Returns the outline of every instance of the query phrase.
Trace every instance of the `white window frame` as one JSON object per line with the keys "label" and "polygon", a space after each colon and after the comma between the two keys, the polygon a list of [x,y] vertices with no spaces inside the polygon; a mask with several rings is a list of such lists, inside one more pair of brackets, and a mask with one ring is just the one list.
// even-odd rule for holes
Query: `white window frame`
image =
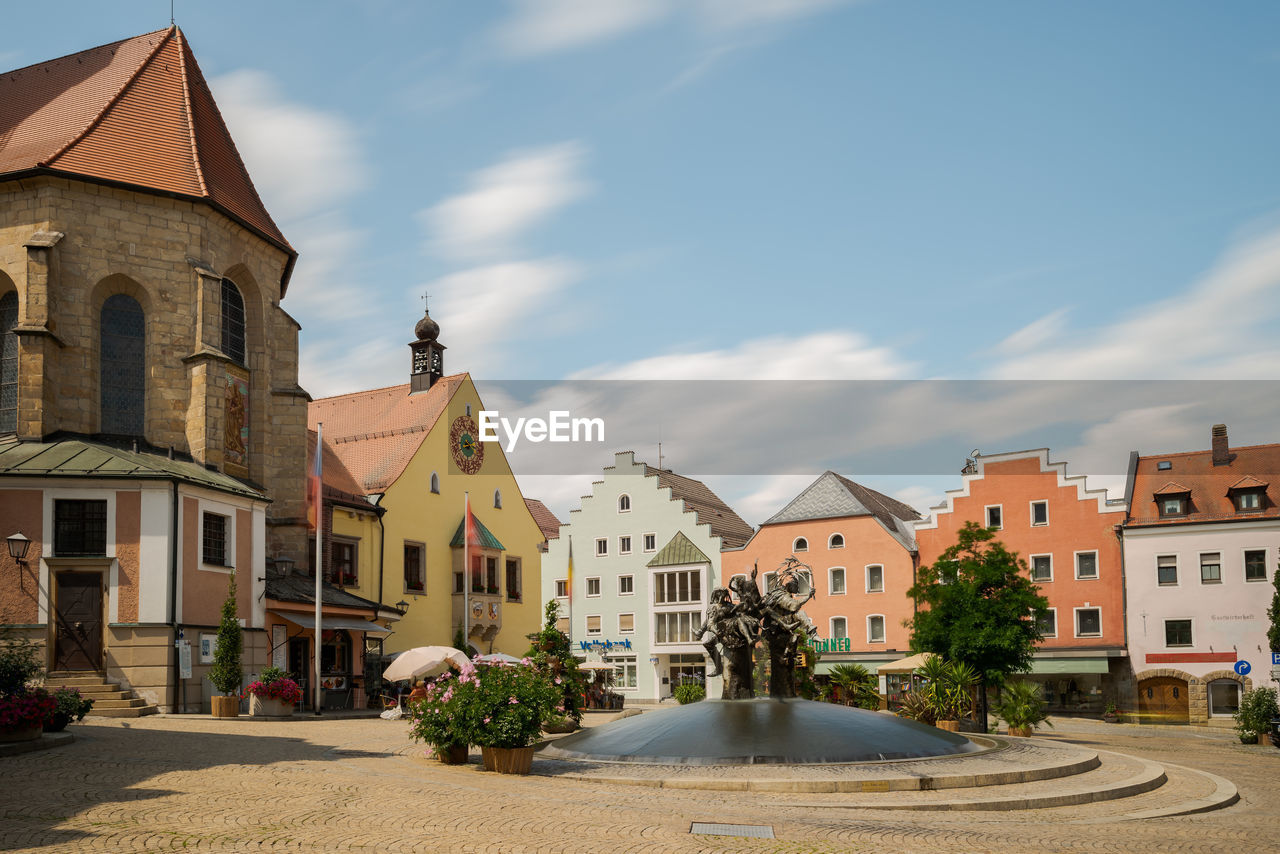
{"label": "white window frame", "polygon": [[[1049,502],[1046,498],[1029,501],[1029,518],[1030,526],[1035,527],[1045,527],[1050,525]],[[1045,508],[1045,521],[1042,523],[1035,522],[1035,506],[1039,504],[1043,504]]]}
{"label": "white window frame", "polygon": [[[1156,579],[1156,584],[1157,588],[1172,588],[1181,587],[1181,579],[1180,554],[1157,554],[1155,557]],[[1175,580],[1172,584],[1160,582],[1160,558],[1172,558]]]}
{"label": "white window frame", "polygon": [[[846,540],[842,532],[833,532],[828,539],[828,550],[837,549],[843,549],[846,545]],[[840,537],[840,544],[835,546],[834,541],[836,537]]]}
{"label": "white window frame", "polygon": [[[793,540],[792,549],[791,548],[792,553],[803,552],[809,551],[808,538],[800,535]],[[801,542],[802,540],[805,544],[803,549],[799,548],[797,544]]]}
{"label": "white window frame", "polygon": [[[602,616],[598,614],[593,615],[586,615],[584,623],[584,628],[586,635],[591,636],[603,635],[603,627]],[[598,628],[594,631],[591,630],[590,623],[593,618],[599,621]]]}
{"label": "white window frame", "polygon": [[[828,570],[828,595],[846,595],[848,592],[848,580],[846,568],[842,566],[830,567]],[[841,573],[842,580],[844,589],[839,591],[835,590],[834,577],[836,572]]]}
{"label": "white window frame", "polygon": [[[882,644],[887,643],[887,621],[884,614],[868,614],[866,618],[866,629],[867,643],[872,644]],[[878,640],[873,639],[872,632],[872,621],[877,618],[881,621],[882,637]]]}
{"label": "white window frame", "polygon": [[[1003,523],[1004,517],[1002,504],[984,505],[984,521],[987,527],[1002,531],[1004,527]],[[1000,514],[1000,525],[990,525],[990,511],[993,509],[998,510]]]}
{"label": "white window frame", "polygon": [[[617,511],[619,514],[632,512],[632,503],[630,495],[626,493],[621,493],[618,497],[618,504]],[[623,506],[624,498],[626,504],[625,509]]]}
{"label": "white window frame", "polygon": [[[618,576],[618,596],[634,596],[635,594],[634,574],[624,574]],[[631,591],[622,591],[622,583],[623,579],[629,579],[631,582]]]}
{"label": "white window frame", "polygon": [[[1162,648],[1169,650],[1181,650],[1194,649],[1196,645],[1195,640],[1196,634],[1195,621],[1194,617],[1187,615],[1168,615],[1163,619],[1161,627],[1162,635]],[[1191,632],[1190,644],[1171,646],[1168,643],[1167,623],[1171,621],[1189,621]]]}
{"label": "white window frame", "polygon": [[[1101,571],[1099,553],[1097,549],[1075,551],[1073,555],[1075,578],[1077,580],[1099,580],[1101,576]],[[1080,565],[1079,560],[1081,555],[1086,555],[1091,553],[1094,557],[1094,570],[1095,574],[1092,576],[1082,576],[1080,573]]]}
{"label": "white window frame", "polygon": [[[602,590],[601,577],[598,576],[594,577],[586,577],[584,589],[586,598],[600,598],[602,594]],[[597,592],[593,595],[590,591],[592,581],[596,582],[596,588]]]}
{"label": "white window frame", "polygon": [[[642,534],[642,549],[643,553],[653,553],[657,551],[656,542],[657,544],[657,536],[656,532],[647,532]],[[649,537],[653,537],[653,546],[649,547],[644,545]]]}
{"label": "white window frame", "polygon": [[[1084,605],[1073,608],[1073,638],[1094,638],[1103,636],[1103,615],[1101,606]],[[1095,634],[1081,634],[1080,630],[1079,613],[1086,610],[1097,611],[1099,631]]]}
{"label": "white window frame", "polygon": [[[885,592],[886,586],[886,581],[884,565],[877,563],[875,564],[869,564],[864,567],[864,588],[866,593],[871,594],[880,594]],[[872,590],[870,582],[870,570],[874,567],[880,568],[881,584],[879,590]]]}
{"label": "white window frame", "polygon": [[[200,502],[199,531],[200,569],[229,573],[235,570],[236,556],[236,526],[237,516],[234,509],[226,505],[205,505],[205,502]],[[206,519],[209,515],[218,516],[224,518],[224,559],[226,563],[220,565],[206,562],[204,558],[204,531]],[[342,537],[342,541],[349,542],[354,538]],[[356,544],[360,541],[355,539]]]}
{"label": "white window frame", "polygon": [[[635,614],[634,612],[618,613],[618,630],[619,634],[627,635],[636,634],[636,626]],[[632,628],[628,630],[623,628],[621,618],[624,616],[630,616],[632,619]]]}
{"label": "white window frame", "polygon": [[1044,634],[1043,637],[1047,639],[1052,638],[1057,638],[1059,635],[1059,626],[1057,616],[1057,607],[1050,607],[1045,610],[1053,616],[1053,632],[1050,634]]}
{"label": "white window frame", "polygon": [[632,539],[630,535],[619,535],[619,555],[630,555],[632,551],[631,544]]}
{"label": "white window frame", "polygon": [[[1200,580],[1200,585],[1219,585],[1224,583],[1223,561],[1222,558],[1223,553],[1220,549],[1219,551],[1199,552]],[[1215,580],[1206,580],[1204,576],[1204,568],[1206,564],[1204,558],[1209,555],[1213,555],[1217,555],[1218,578]]]}
{"label": "white window frame", "polygon": [[[1042,553],[1029,555],[1029,574],[1033,583],[1050,583],[1054,581],[1053,553]],[[1049,564],[1049,577],[1046,579],[1037,579],[1035,576],[1035,559],[1040,557],[1048,558]]]}
{"label": "white window frame", "polygon": [[[1270,549],[1263,547],[1252,547],[1240,549],[1242,579],[1247,583],[1266,583],[1268,580],[1268,568],[1270,560]],[[1247,578],[1247,552],[1263,552],[1263,578],[1251,579]]]}
{"label": "white window frame", "polygon": [[[829,619],[829,639],[835,639],[841,637],[848,638],[848,621],[846,617],[842,616],[834,616]],[[838,635],[836,631],[836,623],[838,620],[844,624],[844,635]]]}
{"label": "white window frame", "polygon": [[595,557],[603,557],[608,556],[608,538],[595,538]]}
{"label": "white window frame", "polygon": [[[568,578],[554,579],[554,598],[561,599],[568,599]],[[562,584],[563,585],[564,593],[560,592]]]}

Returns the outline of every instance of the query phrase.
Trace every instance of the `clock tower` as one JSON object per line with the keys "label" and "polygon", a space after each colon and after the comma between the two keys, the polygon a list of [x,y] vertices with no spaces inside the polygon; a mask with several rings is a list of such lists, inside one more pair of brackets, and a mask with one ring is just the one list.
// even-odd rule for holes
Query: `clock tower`
{"label": "clock tower", "polygon": [[428,310],[415,326],[416,340],[409,345],[412,353],[410,394],[427,390],[443,376],[443,351],[447,348],[437,341],[440,330],[439,326],[429,315]]}

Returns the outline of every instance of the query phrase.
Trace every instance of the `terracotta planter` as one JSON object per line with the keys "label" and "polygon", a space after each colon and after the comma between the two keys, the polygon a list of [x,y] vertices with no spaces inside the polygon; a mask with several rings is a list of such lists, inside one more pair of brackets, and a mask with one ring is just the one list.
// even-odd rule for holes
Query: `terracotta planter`
{"label": "terracotta planter", "polygon": [[231,696],[215,696],[211,697],[211,702],[212,706],[211,711],[212,716],[216,718],[233,718],[238,717],[240,700],[238,696],[233,695]]}
{"label": "terracotta planter", "polygon": [[0,729],[0,743],[7,743],[31,741],[39,739],[43,731],[43,725],[36,725],[21,728],[11,729]]}
{"label": "terracotta planter", "polygon": [[438,746],[435,749],[436,756],[440,763],[450,765],[454,765],[467,764],[469,757],[469,746],[465,744],[458,745]]}
{"label": "terracotta planter", "polygon": [[1031,737],[1033,733],[1033,727],[1018,727],[1010,726],[1008,729],[1008,735],[1016,737]]}
{"label": "terracotta planter", "polygon": [[257,717],[279,717],[292,716],[294,711],[294,704],[287,704],[278,698],[262,697],[255,695],[250,695],[249,704],[249,715]]}
{"label": "terracotta planter", "polygon": [[506,748],[486,747],[482,748],[482,756],[485,769],[505,774],[526,775],[530,773],[534,747],[529,746],[520,748]]}
{"label": "terracotta planter", "polygon": [[960,728],[960,722],[957,720],[940,720],[935,722],[936,729],[937,728],[951,732],[959,732]]}

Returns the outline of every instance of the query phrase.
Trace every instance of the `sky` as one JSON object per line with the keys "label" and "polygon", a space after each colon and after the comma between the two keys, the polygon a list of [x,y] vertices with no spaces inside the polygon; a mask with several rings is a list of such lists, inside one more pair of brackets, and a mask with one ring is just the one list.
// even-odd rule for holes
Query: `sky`
{"label": "sky", "polygon": [[[1127,454],[1207,448],[1210,424],[1228,420],[1233,445],[1280,441],[1274,380],[1280,378],[1280,110],[1280,5],[1262,0],[1217,4],[1171,0],[958,3],[888,0],[542,0],[199,3],[176,0],[174,9],[266,205],[301,256],[283,306],[302,323],[301,384],[316,397],[407,382],[412,327],[428,294],[451,372],[470,371],[484,395],[523,408],[568,399],[615,424],[606,445],[580,449],[571,466],[511,455],[526,493],[545,498],[562,518],[617,449],[629,448],[654,463],[660,434],[667,465],[707,480],[750,522],[760,522],[828,467],[925,508],[957,483],[965,455],[1050,446],[1055,458],[1115,489]],[[165,0],[63,0],[55,28],[33,3],[8,9],[0,69],[19,67],[169,25]],[[755,463],[781,423],[813,451],[813,462]],[[811,382],[806,400],[742,398],[734,381]],[[874,464],[868,454],[883,446],[948,464]],[[972,381],[995,382],[979,414],[957,415]],[[867,390],[873,381],[893,381],[895,398],[916,398],[909,411]],[[648,381],[720,381],[712,394],[700,383],[635,392]],[[583,395],[573,381],[615,382],[612,393]],[[1173,381],[1164,396],[1136,394],[1153,380]]]}

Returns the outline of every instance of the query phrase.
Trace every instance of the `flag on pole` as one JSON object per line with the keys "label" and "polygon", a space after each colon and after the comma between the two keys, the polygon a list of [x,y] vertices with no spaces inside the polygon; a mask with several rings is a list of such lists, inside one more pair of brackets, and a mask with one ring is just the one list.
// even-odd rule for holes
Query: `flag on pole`
{"label": "flag on pole", "polygon": [[307,498],[307,512],[308,528],[313,531],[317,529],[321,515],[322,489],[322,424],[317,424],[317,439],[315,448],[313,465],[308,475]]}
{"label": "flag on pole", "polygon": [[573,563],[572,540],[570,535],[569,544],[567,576],[567,598],[571,607],[572,601],[573,579]]}

